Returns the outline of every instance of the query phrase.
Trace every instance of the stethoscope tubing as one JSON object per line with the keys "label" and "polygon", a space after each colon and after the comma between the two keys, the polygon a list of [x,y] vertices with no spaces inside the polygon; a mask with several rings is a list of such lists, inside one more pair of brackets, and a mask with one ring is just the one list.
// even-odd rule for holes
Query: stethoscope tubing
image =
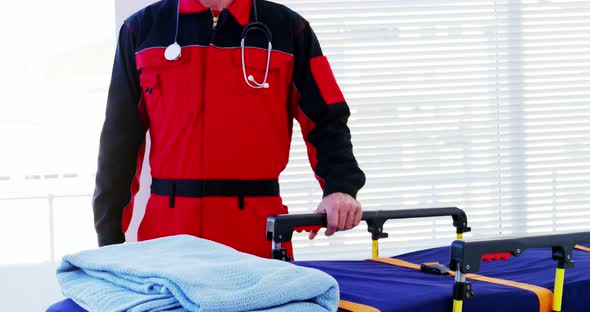
{"label": "stethoscope tubing", "polygon": [[[242,31],[240,47],[241,51],[241,61],[243,77],[246,84],[250,87],[256,89],[266,89],[270,87],[268,81],[268,76],[270,69],[270,64],[272,48],[272,33],[266,24],[258,21],[258,16],[257,11],[256,0],[252,0],[254,17],[254,22],[249,22]],[[252,30],[259,30],[264,33],[268,41],[267,52],[267,57],[265,74],[262,82],[257,82],[253,76],[247,74],[245,60],[245,42],[247,35],[247,33]],[[181,0],[177,0],[176,25],[174,38],[174,42],[165,49],[164,55],[167,60],[172,62],[181,58],[182,54],[182,48],[178,42],[180,11],[180,6]]]}

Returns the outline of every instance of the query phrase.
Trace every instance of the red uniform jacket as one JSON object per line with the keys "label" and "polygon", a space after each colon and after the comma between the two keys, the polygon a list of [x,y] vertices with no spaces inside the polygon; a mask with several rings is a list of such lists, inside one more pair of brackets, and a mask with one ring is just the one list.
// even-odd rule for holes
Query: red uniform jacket
{"label": "red uniform jacket", "polygon": [[[347,122],[350,112],[316,37],[306,20],[286,7],[267,1],[257,0],[258,19],[271,29],[273,46],[268,77],[269,89],[253,89],[246,84],[243,77],[240,44],[242,31],[253,16],[251,0],[237,0],[228,8],[220,12],[217,25],[213,28],[213,13],[196,0],[163,0],[134,14],[126,20],[120,31],[109,93],[105,120],[101,136],[96,187],[93,203],[96,228],[100,246],[124,242],[124,234],[129,222],[143,157],[145,136],[148,129],[151,137],[150,165],[152,178],[151,193],[138,233],[138,239],[143,240],[178,234],[190,234],[220,242],[246,252],[265,257],[270,256],[270,244],[266,241],[265,222],[268,215],[287,213],[279,194],[278,177],[287,165],[292,134],[293,118],[299,121],[306,142],[311,165],[326,195],[339,191],[355,196],[364,183],[365,178],[354,157]],[[250,31],[246,40],[245,63],[247,73],[260,82],[264,78],[267,55],[267,39],[261,31]],[[165,48],[174,42],[178,4],[179,12],[178,42],[182,47],[182,56],[177,61],[167,61],[164,56]]]}

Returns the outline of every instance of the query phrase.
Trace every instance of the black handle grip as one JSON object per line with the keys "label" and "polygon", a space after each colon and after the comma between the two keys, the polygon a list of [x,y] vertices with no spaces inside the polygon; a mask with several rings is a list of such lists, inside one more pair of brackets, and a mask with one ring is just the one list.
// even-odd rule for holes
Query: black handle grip
{"label": "black handle grip", "polygon": [[558,262],[558,266],[564,268],[573,266],[572,252],[576,244],[583,244],[590,243],[590,232],[530,236],[499,239],[466,241],[458,240],[452,243],[451,247],[450,262],[450,269],[457,271],[459,264],[461,272],[466,273],[474,273],[479,272],[482,256],[488,254],[508,252],[515,256],[521,255],[526,249],[535,248],[552,248],[552,258]]}
{"label": "black handle grip", "polygon": [[[448,216],[453,217],[453,224],[457,229],[457,233],[464,233],[472,230],[468,226],[467,217],[464,211],[455,207],[450,207],[446,208],[433,208],[379,211],[367,211],[363,212],[362,218],[368,225],[368,231],[373,234],[373,239],[383,238],[383,225],[387,220],[396,219],[418,218]],[[327,218],[326,214],[319,214],[305,214],[283,215],[272,216],[267,219],[267,239],[278,243],[291,241],[293,232],[296,227],[307,226],[327,226]]]}

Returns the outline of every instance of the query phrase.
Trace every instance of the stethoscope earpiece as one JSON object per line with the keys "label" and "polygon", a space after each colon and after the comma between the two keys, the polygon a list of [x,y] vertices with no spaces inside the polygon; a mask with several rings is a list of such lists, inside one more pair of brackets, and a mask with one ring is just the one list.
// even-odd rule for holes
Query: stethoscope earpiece
{"label": "stethoscope earpiece", "polygon": [[250,87],[257,88],[263,88],[268,89],[269,87],[269,83],[267,82],[261,83],[257,83],[252,75],[249,75],[247,80],[254,83],[254,84],[255,85]]}

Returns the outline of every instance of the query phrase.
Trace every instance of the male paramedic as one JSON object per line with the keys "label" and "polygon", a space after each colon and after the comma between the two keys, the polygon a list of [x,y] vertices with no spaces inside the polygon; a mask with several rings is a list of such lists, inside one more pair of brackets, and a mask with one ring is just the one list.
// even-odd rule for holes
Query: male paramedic
{"label": "male paramedic", "polygon": [[267,216],[288,213],[279,194],[278,177],[287,165],[294,118],[300,123],[312,168],[323,190],[323,199],[316,211],[328,214],[327,235],[352,228],[360,223],[362,208],[354,198],[366,180],[353,155],[350,132],[347,123],[350,111],[309,22],[283,5],[261,0],[173,0],[164,0],[151,5],[129,17],[120,30],[106,109],[106,117],[101,135],[95,193],[93,203],[95,226],[100,246],[122,243],[130,220],[145,148],[145,137],[148,130],[151,138],[150,163],[152,180],[150,197],[138,231],[138,241],[179,234],[189,234],[225,244],[243,252],[270,258],[270,242],[266,241],[265,225]]}

